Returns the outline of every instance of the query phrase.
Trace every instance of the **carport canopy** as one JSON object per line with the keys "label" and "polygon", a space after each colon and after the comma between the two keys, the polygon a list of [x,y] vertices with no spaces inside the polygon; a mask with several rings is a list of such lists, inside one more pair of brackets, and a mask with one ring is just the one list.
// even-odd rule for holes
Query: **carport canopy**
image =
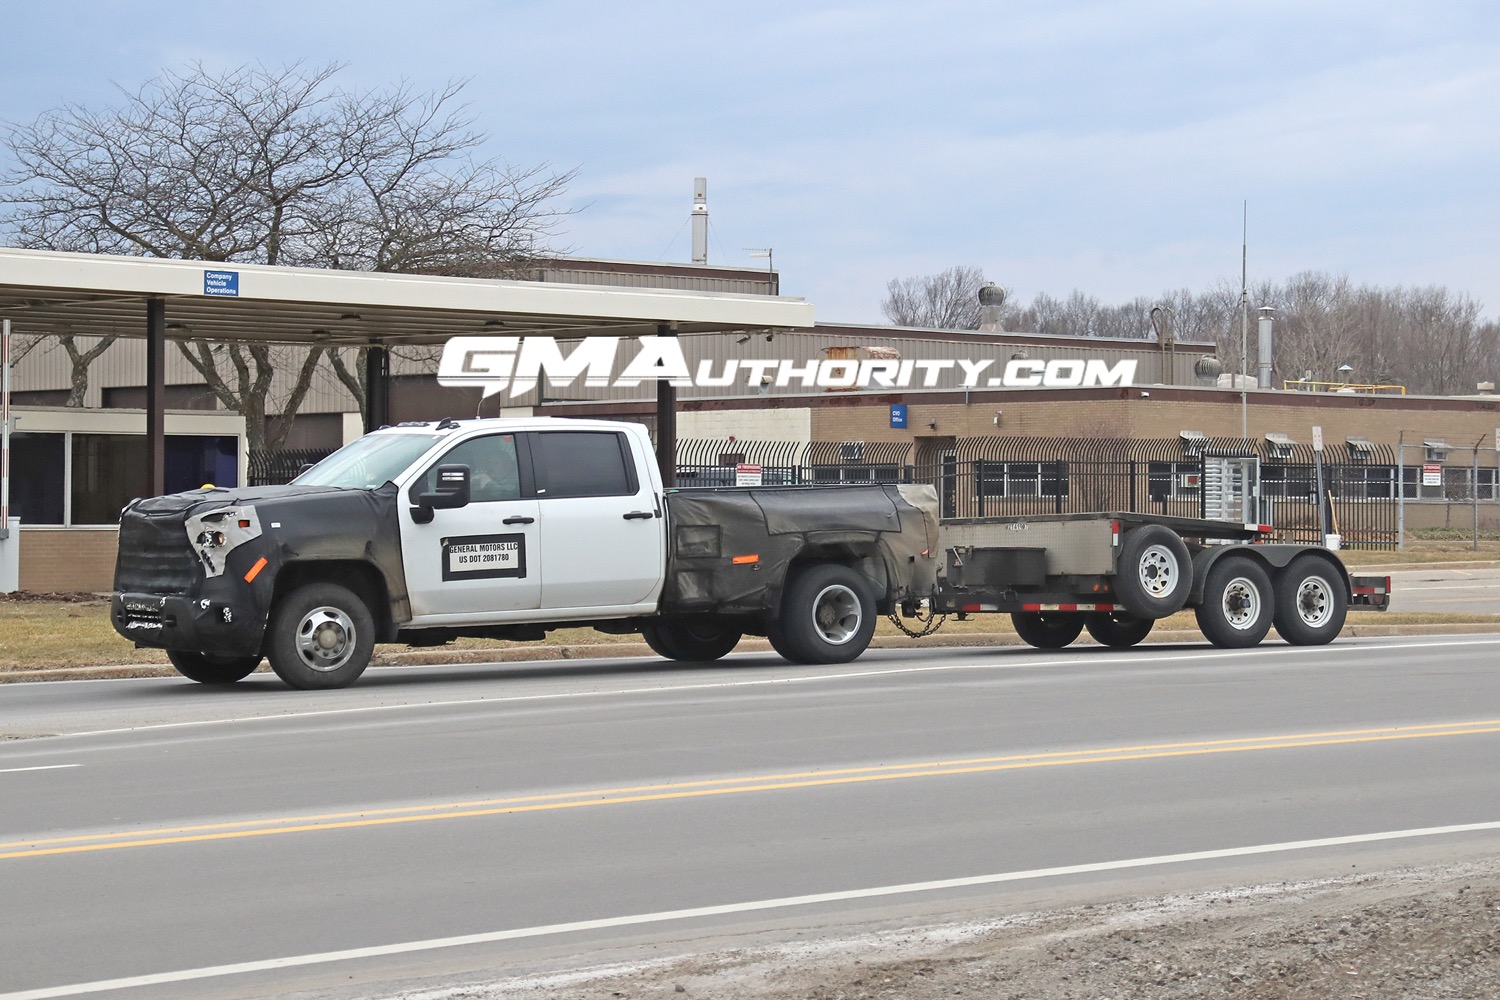
{"label": "carport canopy", "polygon": [[[159,494],[164,488],[164,359],[167,340],[368,348],[366,430],[388,422],[388,349],[395,346],[440,344],[457,335],[558,337],[672,335],[751,329],[811,328],[813,306],[798,298],[350,271],[0,248],[0,318],[9,319],[15,334],[134,337],[148,341],[145,378],[151,490]],[[657,383],[657,450],[665,481],[671,484],[675,451],[675,389],[665,381]]]}

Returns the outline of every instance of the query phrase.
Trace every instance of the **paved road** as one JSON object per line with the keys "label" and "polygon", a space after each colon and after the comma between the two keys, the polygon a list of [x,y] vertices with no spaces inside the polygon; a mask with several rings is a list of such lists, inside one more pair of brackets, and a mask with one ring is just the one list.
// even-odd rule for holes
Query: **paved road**
{"label": "paved road", "polygon": [[1500,614],[1500,568],[1487,567],[1474,569],[1451,568],[1402,570],[1392,573],[1392,612],[1438,612],[1468,614]]}
{"label": "paved road", "polygon": [[1397,860],[1492,853],[1499,844],[1500,636],[1448,639],[1356,639],[1309,651],[1273,644],[1238,653],[1194,645],[1044,654],[1030,649],[877,651],[844,668],[793,667],[771,656],[735,655],[715,669],[680,669],[655,660],[375,670],[346,692],[294,693],[262,674],[222,692],[173,679],[14,685],[0,689],[0,737],[0,764],[0,996],[77,996],[76,985],[123,980],[109,996],[386,996],[401,984],[429,984],[694,947],[707,941],[767,939],[851,924],[999,912],[1094,896],[1330,873]]}

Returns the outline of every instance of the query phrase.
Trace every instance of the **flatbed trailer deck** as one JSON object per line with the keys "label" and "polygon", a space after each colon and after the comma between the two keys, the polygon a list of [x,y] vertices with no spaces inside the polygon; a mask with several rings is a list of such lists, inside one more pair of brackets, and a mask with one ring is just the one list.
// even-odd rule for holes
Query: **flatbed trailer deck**
{"label": "flatbed trailer deck", "polygon": [[931,605],[934,614],[1010,613],[1022,639],[1040,648],[1059,648],[1072,642],[1086,628],[1097,641],[1113,646],[1132,646],[1146,637],[1155,621],[1187,608],[1193,609],[1201,629],[1215,646],[1240,647],[1258,644],[1273,626],[1288,643],[1307,645],[1327,643],[1341,631],[1349,606],[1385,610],[1389,600],[1389,577],[1351,576],[1335,552],[1322,546],[1266,543],[1273,529],[1267,525],[1127,512],[1103,512],[943,520],[939,535],[943,556]]}

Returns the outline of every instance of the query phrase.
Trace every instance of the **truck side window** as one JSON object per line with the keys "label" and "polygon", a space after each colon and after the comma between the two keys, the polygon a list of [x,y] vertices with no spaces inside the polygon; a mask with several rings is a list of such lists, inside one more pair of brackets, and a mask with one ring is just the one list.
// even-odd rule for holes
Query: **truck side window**
{"label": "truck side window", "polygon": [[637,482],[624,436],[615,432],[577,431],[548,431],[535,434],[530,441],[538,497],[633,496],[637,491]]}
{"label": "truck side window", "polygon": [[489,502],[519,499],[520,491],[516,444],[514,434],[486,436],[465,441],[447,452],[424,476],[426,490],[435,490],[436,467],[443,464],[465,464],[471,469],[471,502]]}

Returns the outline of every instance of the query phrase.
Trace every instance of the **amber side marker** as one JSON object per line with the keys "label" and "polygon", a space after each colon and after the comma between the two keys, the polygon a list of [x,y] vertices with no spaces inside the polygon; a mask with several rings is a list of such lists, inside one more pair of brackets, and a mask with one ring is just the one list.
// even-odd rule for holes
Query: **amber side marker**
{"label": "amber side marker", "polygon": [[736,565],[753,564],[758,563],[759,559],[758,553],[755,555],[742,555],[732,557],[732,563]]}
{"label": "amber side marker", "polygon": [[251,583],[266,565],[268,560],[264,557],[260,557],[245,575],[244,580]]}

